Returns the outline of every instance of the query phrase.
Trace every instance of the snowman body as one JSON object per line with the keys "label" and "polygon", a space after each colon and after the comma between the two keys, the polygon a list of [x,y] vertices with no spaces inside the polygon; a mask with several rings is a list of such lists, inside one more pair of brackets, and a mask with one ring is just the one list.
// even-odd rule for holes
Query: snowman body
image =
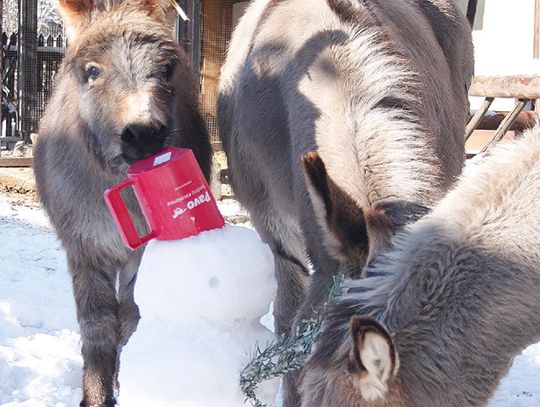
{"label": "snowman body", "polygon": [[[227,225],[223,228],[202,233],[194,237],[173,241],[151,241],[146,249],[139,271],[135,291],[135,300],[140,309],[141,317],[137,330],[123,350],[120,369],[120,405],[128,407],[146,406],[159,407],[238,407],[244,405],[245,398],[239,386],[240,372],[251,358],[257,345],[263,349],[274,337],[271,331],[260,323],[261,317],[268,313],[276,289],[271,252],[254,231],[243,227]],[[270,383],[259,397],[272,404],[277,390],[275,383]]]}

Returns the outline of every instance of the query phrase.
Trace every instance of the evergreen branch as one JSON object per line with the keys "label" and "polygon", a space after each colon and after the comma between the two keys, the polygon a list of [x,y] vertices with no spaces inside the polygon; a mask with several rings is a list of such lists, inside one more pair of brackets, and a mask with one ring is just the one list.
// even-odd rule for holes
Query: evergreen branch
{"label": "evergreen branch", "polygon": [[[246,400],[250,400],[254,407],[268,407],[257,398],[255,391],[260,383],[283,375],[297,370],[303,367],[321,331],[323,323],[323,318],[320,313],[315,313],[315,315],[305,323],[295,336],[285,337],[275,341],[270,342],[266,348],[262,350],[257,346],[252,359],[240,374],[240,385],[243,391],[246,396]],[[344,278],[344,274],[338,273],[333,277],[333,284],[329,292],[325,305],[330,304],[342,293],[342,289]]]}

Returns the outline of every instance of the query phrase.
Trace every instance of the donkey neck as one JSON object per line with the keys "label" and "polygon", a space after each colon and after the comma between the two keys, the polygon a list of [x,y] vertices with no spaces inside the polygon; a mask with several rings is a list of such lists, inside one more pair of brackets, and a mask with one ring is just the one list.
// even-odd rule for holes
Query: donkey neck
{"label": "donkey neck", "polygon": [[395,263],[404,270],[400,275],[396,272],[388,278],[399,278],[399,282],[387,296],[388,302],[381,319],[395,336],[395,342],[400,361],[399,377],[402,395],[408,395],[412,406],[483,405],[506,372],[514,356],[531,343],[540,338],[534,304],[540,304],[540,296],[534,288],[540,282],[534,271],[513,247],[507,247],[504,254],[498,253],[487,244],[470,236],[463,238],[451,230],[426,222],[411,238],[413,242],[425,241],[424,237],[430,236],[430,243],[422,247],[414,244],[410,246],[419,250],[406,252],[407,261]]}

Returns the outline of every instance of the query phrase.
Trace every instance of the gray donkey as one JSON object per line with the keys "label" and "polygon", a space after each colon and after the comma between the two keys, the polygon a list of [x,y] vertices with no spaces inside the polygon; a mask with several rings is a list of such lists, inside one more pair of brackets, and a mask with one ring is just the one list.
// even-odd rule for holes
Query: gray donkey
{"label": "gray donkey", "polygon": [[[218,107],[220,134],[228,157],[231,182],[238,200],[251,212],[254,225],[273,251],[278,285],[275,313],[277,334],[287,335],[324,300],[335,272],[342,267],[350,276],[360,276],[365,263],[388,245],[392,235],[404,225],[420,216],[447,191],[461,171],[464,158],[463,136],[468,112],[467,90],[472,76],[473,64],[470,25],[451,0],[254,0],[234,32],[226,62],[222,69]],[[324,160],[334,186],[332,202],[323,200],[306,184],[299,158],[314,149]],[[285,396],[286,406],[299,404],[293,388]],[[315,271],[310,279],[309,264]]]}
{"label": "gray donkey", "polygon": [[[348,282],[346,295],[329,309],[323,332],[303,372],[303,407],[475,407],[486,405],[501,379],[507,372],[515,355],[530,344],[540,340],[540,142],[540,127],[536,127],[517,142],[497,146],[484,160],[467,168],[459,183],[429,214],[395,238],[393,249],[379,257],[367,270],[368,278]],[[307,173],[320,173],[321,159],[311,157],[310,162],[318,162],[318,166],[306,164]]]}
{"label": "gray donkey", "polygon": [[[161,4],[159,0],[60,0],[60,8],[70,35],[70,45],[56,79],[53,94],[44,115],[35,152],[34,165],[37,184],[42,203],[67,253],[81,332],[84,364],[82,406],[109,407],[115,404],[113,390],[121,349],[137,326],[139,311],[133,300],[133,291],[142,250],[131,252],[125,248],[103,198],[104,190],[125,179],[128,166],[135,161],[149,156],[168,146],[192,147],[205,176],[209,176],[212,152],[207,131],[198,109],[198,94],[187,59],[173,38],[175,16],[169,4]],[[140,229],[146,227],[133,193],[125,197]]]}

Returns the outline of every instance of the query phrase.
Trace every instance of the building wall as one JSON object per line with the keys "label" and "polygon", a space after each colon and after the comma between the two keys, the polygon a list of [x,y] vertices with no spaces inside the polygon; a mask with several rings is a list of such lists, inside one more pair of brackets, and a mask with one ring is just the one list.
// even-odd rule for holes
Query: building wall
{"label": "building wall", "polygon": [[535,0],[487,0],[483,16],[483,26],[481,30],[474,30],[473,35],[475,47],[476,69],[476,75],[507,75],[540,74],[540,60],[534,58]]}

